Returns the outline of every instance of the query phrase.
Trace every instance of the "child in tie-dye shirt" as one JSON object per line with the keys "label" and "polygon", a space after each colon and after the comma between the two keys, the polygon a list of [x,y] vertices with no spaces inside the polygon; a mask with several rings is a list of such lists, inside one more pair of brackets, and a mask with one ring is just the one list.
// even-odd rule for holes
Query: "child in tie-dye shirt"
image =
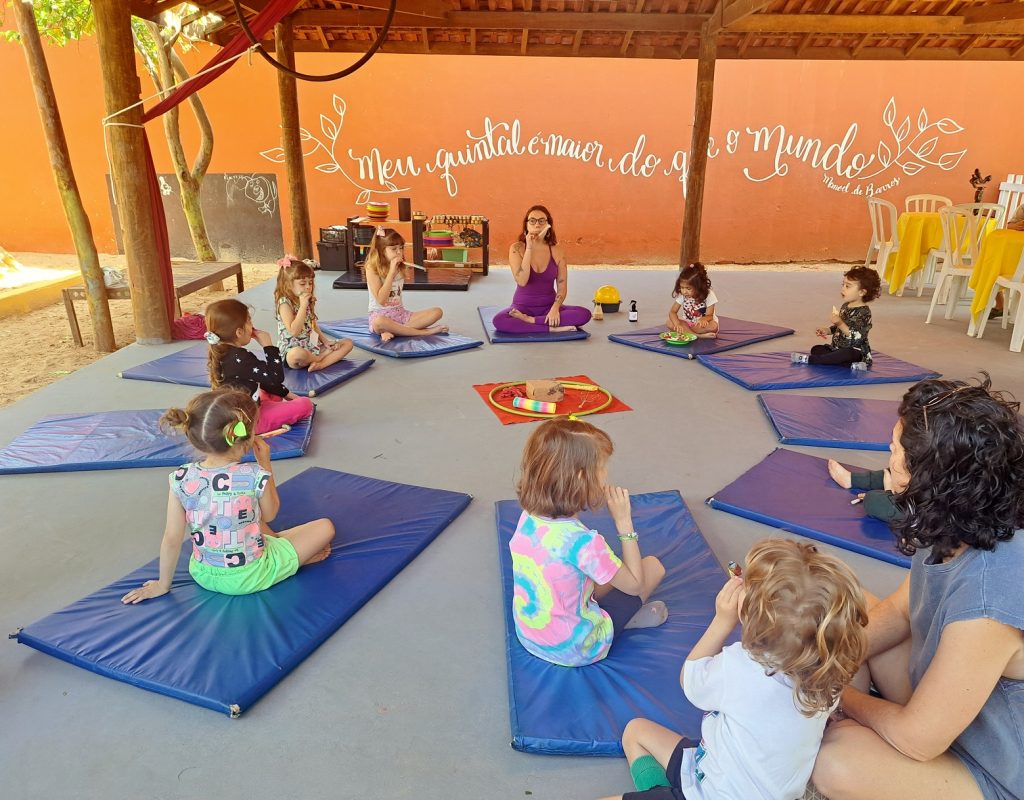
{"label": "child in tie-dye shirt", "polygon": [[[667,619],[667,609],[662,601],[646,602],[665,574],[664,566],[653,556],[642,558],[632,521],[629,495],[625,489],[606,485],[607,463],[614,447],[606,433],[586,422],[562,419],[544,422],[531,434],[524,451],[517,493],[524,511],[509,543],[514,572],[513,611],[518,639],[531,654],[561,666],[585,666],[606,657],[616,632],[626,628],[658,626]],[[581,510],[598,508],[606,501],[622,545],[622,558],[616,555],[599,532],[590,529],[575,517]]]}

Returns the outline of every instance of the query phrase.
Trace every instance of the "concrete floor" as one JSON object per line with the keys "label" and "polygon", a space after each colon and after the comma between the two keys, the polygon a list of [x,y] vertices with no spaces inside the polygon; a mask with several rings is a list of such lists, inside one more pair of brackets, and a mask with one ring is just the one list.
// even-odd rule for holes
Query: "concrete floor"
{"label": "concrete floor", "polygon": [[[501,426],[470,387],[475,383],[586,372],[635,409],[595,419],[616,441],[611,477],[635,493],[679,488],[720,561],[740,559],[753,541],[776,531],[705,507],[703,501],[777,445],[753,395],[697,364],[611,344],[605,335],[629,328],[624,312],[590,325],[591,340],[561,344],[498,345],[431,359],[379,360],[369,372],[319,400],[318,427],[307,457],[274,464],[280,482],[313,464],[398,481],[471,492],[476,498],[466,512],[348,623],[239,720],[96,676],[12,642],[0,648],[0,769],[4,798],[276,798],[536,798],[588,798],[631,788],[623,760],[530,756],[510,749],[505,657],[492,502],[511,496],[518,458],[532,425]],[[161,534],[168,468],[4,477],[0,481],[0,620],[8,631],[44,616],[156,557]],[[966,308],[953,321],[924,326],[927,299],[882,297],[875,305],[874,347],[957,378],[988,369],[996,385],[1024,398],[1024,356],[1008,352],[1009,333],[991,327],[984,341],[966,338]],[[46,414],[87,410],[156,408],[188,401],[190,388],[117,379],[117,371],[178,348],[132,345],[0,411],[0,445]],[[712,274],[723,314],[793,326],[798,335],[752,347],[754,351],[806,349],[838,297],[839,275],[826,273],[719,273]],[[599,284],[612,283],[639,305],[641,326],[659,324],[668,310],[671,272],[575,272],[569,300],[584,301]],[[408,293],[410,308],[441,304],[454,331],[481,336],[476,306],[506,302],[513,288],[509,272],[500,269],[464,293]],[[365,313],[365,293],[330,290],[330,272],[317,280],[323,320]],[[891,591],[902,578],[901,569],[838,550],[876,594]],[[809,392],[897,400],[907,386],[893,384]],[[272,328],[272,289],[267,284],[246,292],[260,327]],[[885,454],[812,450],[876,468],[885,464]]]}

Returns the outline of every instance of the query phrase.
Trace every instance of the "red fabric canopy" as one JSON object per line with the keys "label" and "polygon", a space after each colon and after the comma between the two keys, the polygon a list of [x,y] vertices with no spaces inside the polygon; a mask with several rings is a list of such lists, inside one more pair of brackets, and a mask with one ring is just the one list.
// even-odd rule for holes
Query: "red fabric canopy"
{"label": "red fabric canopy", "polygon": [[[157,118],[224,74],[235,62],[228,60],[242,53],[251,45],[245,31],[241,31],[204,66],[201,72],[210,71],[179,87],[143,115],[143,121],[148,122]],[[149,142],[144,130],[143,134],[146,156],[150,201],[155,227],[155,236],[162,262],[161,276],[165,295],[165,305],[169,321],[173,320],[175,311],[173,277],[171,268],[169,240],[162,200]],[[258,40],[296,6],[300,0],[271,0],[268,4],[248,25]],[[223,65],[217,69],[209,69],[219,64]]]}

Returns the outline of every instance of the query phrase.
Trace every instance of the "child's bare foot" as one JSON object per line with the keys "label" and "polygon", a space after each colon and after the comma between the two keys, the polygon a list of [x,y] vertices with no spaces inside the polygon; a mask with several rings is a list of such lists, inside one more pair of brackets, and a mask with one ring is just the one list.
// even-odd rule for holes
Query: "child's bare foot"
{"label": "child's bare foot", "polygon": [[525,314],[517,309],[513,308],[509,310],[509,315],[514,318],[532,324],[536,324],[536,318]]}
{"label": "child's bare foot", "polygon": [[448,326],[441,325],[432,327],[425,330],[425,335],[438,335],[447,334],[449,330]]}
{"label": "child's bare foot", "polygon": [[306,563],[311,564],[322,562],[328,558],[331,552],[331,546],[329,543],[325,548],[316,554]]}
{"label": "child's bare foot", "polygon": [[384,331],[379,334],[381,339],[385,343],[391,341],[394,337],[393,333],[386,331]]}
{"label": "child's bare foot", "polygon": [[827,463],[828,471],[830,476],[836,484],[845,489],[850,489],[852,486],[851,472],[845,468],[833,459],[829,459]]}
{"label": "child's bare foot", "polygon": [[319,359],[314,359],[308,364],[307,371],[311,373],[319,370],[323,368],[323,362]]}
{"label": "child's bare foot", "polygon": [[643,605],[625,625],[625,629],[649,628],[659,626],[664,623],[667,619],[668,614],[667,607],[664,602],[659,600],[650,602]]}
{"label": "child's bare foot", "polygon": [[577,326],[549,326],[549,331],[554,333],[561,332],[568,332],[577,330]]}
{"label": "child's bare foot", "polygon": [[698,339],[716,339],[718,335],[718,331],[709,331],[711,332],[695,333]]}

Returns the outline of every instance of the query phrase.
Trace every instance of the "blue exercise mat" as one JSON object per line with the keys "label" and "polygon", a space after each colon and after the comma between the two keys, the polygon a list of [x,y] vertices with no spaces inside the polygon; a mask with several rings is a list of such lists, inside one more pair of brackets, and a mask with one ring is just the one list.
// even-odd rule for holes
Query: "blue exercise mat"
{"label": "blue exercise mat", "polygon": [[279,531],[323,516],[331,518],[337,531],[328,560],[299,569],[298,574],[261,593],[232,597],[200,589],[187,572],[191,541],[184,544],[169,594],[132,606],[119,602],[127,591],[158,575],[158,559],[98,591],[18,631],[18,641],[92,672],[234,716],[248,709],[341,626],[438,536],[470,504],[470,495],[391,482],[312,467],[280,485],[281,512],[273,524]]}
{"label": "blue exercise mat", "polygon": [[[512,614],[513,578],[509,544],[522,511],[517,501],[496,502],[497,532],[505,620],[512,747],[525,752],[560,755],[623,756],[620,741],[625,725],[635,717],[646,717],[690,737],[699,738],[703,713],[689,703],[680,689],[679,677],[683,662],[714,616],[716,596],[727,578],[677,490],[631,496],[633,518],[645,555],[656,555],[666,567],[666,576],[652,598],[665,601],[669,614],[667,622],[656,629],[623,631],[617,635],[608,656],[601,662],[581,668],[567,668],[550,664],[528,653],[517,638]],[[585,523],[602,532],[617,553],[621,552],[610,516],[606,511],[580,515]]]}
{"label": "blue exercise mat", "polygon": [[[45,416],[0,451],[0,474],[61,472],[149,467],[175,467],[201,457],[182,434],[160,430],[159,419],[164,412],[160,410],[136,410]],[[291,430],[266,440],[273,460],[304,456],[312,434],[312,417],[292,425]],[[250,451],[244,460],[254,460]]]}
{"label": "blue exercise mat", "polygon": [[332,336],[348,338],[352,340],[355,347],[383,356],[398,358],[414,358],[434,356],[475,348],[483,345],[482,341],[452,333],[426,336],[396,337],[387,343],[383,342],[378,334],[371,332],[368,326],[368,316],[351,319],[320,323],[321,329]]}
{"label": "blue exercise mat", "polygon": [[699,355],[708,355],[732,350],[748,345],[793,334],[793,329],[726,317],[719,317],[720,329],[716,339],[698,339],[687,345],[671,345],[664,342],[659,335],[668,330],[665,325],[608,335],[609,340],[629,346],[686,359],[694,359]]}
{"label": "blue exercise mat", "polygon": [[842,366],[792,364],[790,352],[759,353],[698,356],[697,360],[713,371],[746,389],[761,390],[825,387],[910,382],[938,377],[939,374],[914,364],[877,352],[873,352],[873,363],[870,369],[861,371]]}
{"label": "blue exercise mat", "polygon": [[758,395],[758,400],[775,430],[780,442],[784,444],[884,451],[888,450],[893,427],[898,417],[899,401],[796,395]]}
{"label": "blue exercise mat", "polygon": [[558,342],[580,340],[589,338],[589,333],[581,329],[559,332],[518,333],[517,334],[498,332],[493,325],[493,319],[495,315],[507,307],[493,306],[482,306],[477,309],[487,337],[491,343],[517,343]]}
{"label": "blue exercise mat", "polygon": [[[210,384],[207,364],[208,358],[208,345],[199,344],[128,369],[118,374],[122,378],[209,388]],[[311,373],[304,369],[285,368],[285,386],[295,394],[312,397],[320,395],[364,372],[374,363],[373,359],[362,361],[353,361],[346,358],[323,369]]]}
{"label": "blue exercise mat", "polygon": [[[894,536],[886,523],[865,515],[862,505],[850,505],[857,492],[839,487],[829,478],[827,460],[779,448],[706,501],[711,507],[890,563],[909,568],[911,559],[896,549]],[[843,465],[855,471],[864,469]]]}

